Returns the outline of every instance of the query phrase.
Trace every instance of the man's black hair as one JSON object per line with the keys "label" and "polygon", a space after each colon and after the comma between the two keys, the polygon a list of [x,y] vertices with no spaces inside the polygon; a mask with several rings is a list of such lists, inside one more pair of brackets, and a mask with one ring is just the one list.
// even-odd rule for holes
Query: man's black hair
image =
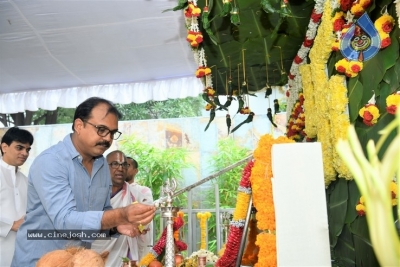
{"label": "man's black hair", "polygon": [[[33,144],[34,138],[32,134],[28,131],[24,129],[21,129],[17,127],[13,127],[7,130],[7,131],[2,138],[0,144],[5,143],[9,146],[13,141],[23,143],[23,144],[28,143],[31,145]],[[1,149],[1,145],[0,147],[1,153],[3,156],[3,152]]]}
{"label": "man's black hair", "polygon": [[133,162],[133,167],[137,169],[138,167],[138,162],[134,159],[131,157],[127,156],[126,158],[132,160]]}
{"label": "man's black hair", "polygon": [[89,98],[83,102],[77,107],[75,112],[72,127],[73,132],[74,130],[74,124],[76,119],[81,119],[82,121],[86,121],[91,118],[91,113],[93,109],[94,108],[98,105],[101,104],[105,104],[109,106],[108,111],[107,109],[107,114],[113,114],[117,116],[119,120],[122,119],[122,115],[111,101],[102,98],[96,97],[93,97]]}

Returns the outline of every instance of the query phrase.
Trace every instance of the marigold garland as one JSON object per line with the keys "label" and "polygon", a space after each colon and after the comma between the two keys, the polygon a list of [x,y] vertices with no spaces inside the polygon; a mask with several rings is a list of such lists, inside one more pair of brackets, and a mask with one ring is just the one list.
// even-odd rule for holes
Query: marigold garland
{"label": "marigold garland", "polygon": [[200,223],[201,238],[200,249],[206,250],[206,246],[207,228],[207,220],[211,217],[211,213],[210,212],[206,212],[202,213],[201,212],[197,213],[197,218],[199,219]]}
{"label": "marigold garland", "polygon": [[261,137],[257,147],[254,152],[255,163],[252,169],[250,180],[252,187],[252,194],[254,206],[257,211],[256,215],[257,223],[257,228],[264,233],[258,234],[256,243],[259,247],[258,262],[253,266],[257,267],[272,266],[277,266],[276,255],[276,241],[275,232],[276,228],[275,217],[275,210],[273,201],[272,186],[271,179],[273,175],[271,166],[272,162],[271,155],[272,144],[294,143],[294,141],[284,136],[281,136],[275,139],[270,135],[267,134]]}
{"label": "marigold garland", "polygon": [[[250,195],[252,191],[250,181],[250,177],[254,163],[252,159],[245,167],[242,172],[242,176],[238,190],[238,196],[235,209],[233,214],[233,218],[230,224],[229,234],[228,237],[223,254],[218,260],[215,265],[221,267],[230,267],[235,266],[240,246],[241,239],[243,234],[245,221],[246,217],[246,212],[243,216],[243,211],[248,209],[250,199]],[[244,194],[249,195],[245,198]]]}

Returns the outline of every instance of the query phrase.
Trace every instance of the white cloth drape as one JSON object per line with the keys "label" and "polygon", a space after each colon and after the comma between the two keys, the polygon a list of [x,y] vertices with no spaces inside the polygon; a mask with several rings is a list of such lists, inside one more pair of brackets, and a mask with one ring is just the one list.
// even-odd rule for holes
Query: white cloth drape
{"label": "white cloth drape", "polygon": [[60,89],[0,94],[0,113],[13,113],[24,112],[25,110],[36,111],[40,108],[47,110],[54,110],[58,107],[71,108],[75,108],[86,99],[93,96],[101,97],[109,100],[115,103],[123,104],[136,103],[144,103],[151,100],[160,101],[171,99],[180,99],[188,97],[196,97],[204,90],[203,85],[199,79],[193,76],[173,79],[136,83],[103,85]]}
{"label": "white cloth drape", "polygon": [[[128,249],[129,249],[132,260],[138,261],[138,248],[137,237],[133,238],[120,234],[118,238],[111,238],[111,240],[97,240],[93,242],[91,248],[99,253],[106,251],[110,252],[109,253],[106,263],[106,267],[117,267],[121,266],[122,262],[122,258],[128,256]],[[131,204],[132,200],[131,196],[133,196],[129,184],[125,183],[124,189],[115,195],[110,201],[113,208],[125,207]],[[124,190],[126,187],[126,191]]]}

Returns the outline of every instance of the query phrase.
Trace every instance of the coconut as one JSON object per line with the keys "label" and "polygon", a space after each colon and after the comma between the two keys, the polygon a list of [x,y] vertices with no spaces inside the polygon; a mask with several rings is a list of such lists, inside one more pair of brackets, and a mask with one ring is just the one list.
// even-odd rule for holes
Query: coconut
{"label": "coconut", "polygon": [[87,249],[82,249],[84,250],[79,250],[75,255],[74,254],[70,263],[70,267],[85,267],[89,266],[94,267],[103,267],[105,266],[105,262],[103,258],[98,253],[93,250]]}
{"label": "coconut", "polygon": [[35,267],[89,267],[105,267],[105,262],[109,254],[108,250],[100,254],[99,254],[93,250],[77,247],[70,247],[64,250],[57,250],[49,252],[40,258]]}
{"label": "coconut", "polygon": [[71,253],[65,250],[56,250],[47,253],[39,259],[38,263],[37,261],[36,267],[69,267],[70,265],[71,260],[73,256]]}

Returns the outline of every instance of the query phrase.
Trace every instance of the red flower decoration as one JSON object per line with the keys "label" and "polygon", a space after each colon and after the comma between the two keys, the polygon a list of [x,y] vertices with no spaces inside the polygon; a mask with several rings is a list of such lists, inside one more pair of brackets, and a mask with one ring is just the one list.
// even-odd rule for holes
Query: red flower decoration
{"label": "red flower decoration", "polygon": [[387,112],[393,115],[396,113],[397,109],[396,105],[392,105],[387,107],[386,108]]}
{"label": "red flower decoration", "polygon": [[388,21],[386,22],[382,25],[382,30],[386,33],[390,33],[392,31],[393,27],[394,26],[392,22]]}
{"label": "red flower decoration", "polygon": [[351,9],[353,2],[352,0],[341,0],[340,3],[340,7],[342,11],[347,11]]}
{"label": "red flower decoration", "polygon": [[296,64],[300,64],[303,60],[304,59],[301,59],[297,54],[295,58],[294,57],[294,61]]}
{"label": "red flower decoration", "polygon": [[304,46],[307,47],[311,47],[313,44],[314,40],[312,39],[308,39],[306,37],[303,43]]}
{"label": "red flower decoration", "polygon": [[337,71],[341,73],[345,73],[346,72],[346,68],[343,66],[338,66],[337,69]]}
{"label": "red flower decoration", "polygon": [[343,26],[344,24],[345,26],[345,21],[342,17],[341,19],[338,19],[334,21],[333,25],[333,29],[336,33],[336,31],[341,31]]}
{"label": "red flower decoration", "polygon": [[286,96],[289,97],[290,95],[290,91],[288,89],[286,92]]}
{"label": "red flower decoration", "polygon": [[370,6],[372,1],[370,0],[365,0],[363,3],[362,7],[365,9],[366,9]]}
{"label": "red flower decoration", "polygon": [[363,114],[363,123],[367,125],[368,126],[373,126],[372,120],[374,119],[373,115],[367,110],[365,110]]}
{"label": "red flower decoration", "polygon": [[381,41],[381,49],[385,48],[391,44],[391,39],[392,38],[388,37],[382,40]]}
{"label": "red flower decoration", "polygon": [[357,73],[361,71],[361,69],[359,65],[355,64],[353,65],[352,65],[350,69],[351,69],[352,72]]}
{"label": "red flower decoration", "polygon": [[318,23],[320,20],[322,16],[322,13],[318,14],[315,13],[315,9],[314,8],[311,15],[311,19],[314,23]]}
{"label": "red flower decoration", "polygon": [[288,77],[290,77],[288,78],[292,80],[297,76],[295,75],[294,75],[290,73],[289,73]]}

